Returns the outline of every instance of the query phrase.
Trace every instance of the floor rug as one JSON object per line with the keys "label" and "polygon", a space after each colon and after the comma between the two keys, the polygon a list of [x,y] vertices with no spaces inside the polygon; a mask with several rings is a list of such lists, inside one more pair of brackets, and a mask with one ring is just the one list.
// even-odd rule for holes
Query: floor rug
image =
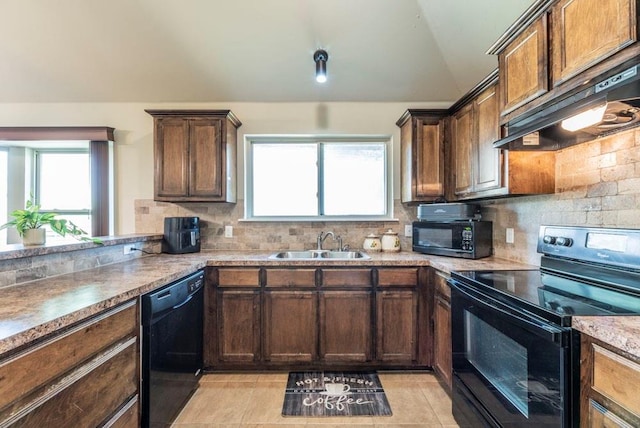
{"label": "floor rug", "polygon": [[321,417],[328,416],[391,416],[392,414],[389,404],[377,374],[373,372],[290,372],[287,383],[282,413],[285,416]]}

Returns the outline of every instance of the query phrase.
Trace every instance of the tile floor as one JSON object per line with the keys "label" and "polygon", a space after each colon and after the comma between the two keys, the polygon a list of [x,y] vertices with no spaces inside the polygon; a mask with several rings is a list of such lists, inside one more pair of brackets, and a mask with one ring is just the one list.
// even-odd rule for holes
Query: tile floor
{"label": "tile floor", "polygon": [[347,426],[352,427],[423,428],[448,427],[458,427],[451,414],[451,400],[432,373],[396,372],[378,372],[393,413],[391,417],[333,417],[317,418],[283,417],[281,412],[288,373],[283,372],[275,373],[221,374],[208,374],[201,377],[200,386],[172,426],[176,428],[198,427],[259,428],[268,428],[277,426],[330,428]]}

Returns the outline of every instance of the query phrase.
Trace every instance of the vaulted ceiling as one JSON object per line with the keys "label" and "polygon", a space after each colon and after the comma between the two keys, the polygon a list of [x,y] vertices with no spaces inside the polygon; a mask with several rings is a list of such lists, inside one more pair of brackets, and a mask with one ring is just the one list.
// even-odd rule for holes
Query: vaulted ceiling
{"label": "vaulted ceiling", "polygon": [[[497,66],[497,58],[484,54],[488,48],[534,0],[63,0],[2,0],[0,35],[0,103],[45,102],[369,102],[451,102],[463,95]],[[320,85],[314,81],[313,53],[318,47],[328,51],[328,82]]]}

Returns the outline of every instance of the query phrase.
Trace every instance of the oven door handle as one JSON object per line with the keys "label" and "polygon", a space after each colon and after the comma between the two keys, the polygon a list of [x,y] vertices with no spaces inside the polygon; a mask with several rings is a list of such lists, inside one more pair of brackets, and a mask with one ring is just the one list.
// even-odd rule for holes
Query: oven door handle
{"label": "oven door handle", "polygon": [[465,286],[454,281],[450,281],[450,285],[456,290],[477,304],[483,306],[487,309],[497,312],[501,315],[509,318],[511,321],[530,332],[548,341],[562,345],[565,331],[560,328],[554,326],[526,315],[516,310],[506,310],[497,302],[487,296],[471,294]]}

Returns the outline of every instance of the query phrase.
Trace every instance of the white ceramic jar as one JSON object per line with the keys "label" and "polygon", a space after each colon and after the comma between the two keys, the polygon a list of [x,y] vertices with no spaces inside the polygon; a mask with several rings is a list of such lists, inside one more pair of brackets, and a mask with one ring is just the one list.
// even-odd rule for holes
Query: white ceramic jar
{"label": "white ceramic jar", "polygon": [[383,234],[381,241],[382,247],[382,251],[389,252],[400,252],[400,240],[397,234],[390,229]]}
{"label": "white ceramic jar", "polygon": [[374,234],[369,234],[365,239],[363,244],[363,248],[365,251],[372,252],[377,252],[381,251],[382,243],[381,245],[381,240],[379,236]]}

